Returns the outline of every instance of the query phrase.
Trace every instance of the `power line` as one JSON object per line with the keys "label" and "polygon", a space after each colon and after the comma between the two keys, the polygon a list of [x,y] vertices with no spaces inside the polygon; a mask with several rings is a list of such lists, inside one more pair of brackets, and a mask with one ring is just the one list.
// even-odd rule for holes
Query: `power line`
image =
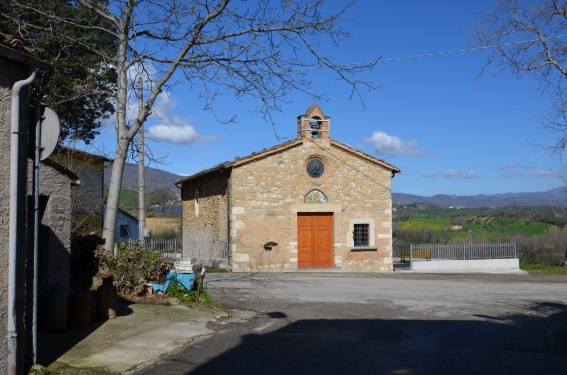
{"label": "power line", "polygon": [[467,48],[422,54],[382,59],[381,58],[362,62],[357,62],[340,64],[338,65],[346,67],[349,66],[364,65],[398,61],[416,59],[428,57],[447,55],[451,54],[471,52],[490,49],[537,42],[543,40],[551,40],[565,38],[567,34],[559,35],[550,37],[518,41],[506,43],[496,44],[486,46],[472,47]]}

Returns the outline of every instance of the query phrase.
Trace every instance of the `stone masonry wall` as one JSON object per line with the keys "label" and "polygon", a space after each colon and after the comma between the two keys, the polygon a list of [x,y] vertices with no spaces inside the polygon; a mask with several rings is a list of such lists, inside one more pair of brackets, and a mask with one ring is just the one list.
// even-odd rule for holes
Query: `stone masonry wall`
{"label": "stone masonry wall", "polygon": [[[391,172],[375,164],[346,152],[324,140],[315,141],[306,140],[303,144],[280,153],[233,168],[230,193],[232,266],[234,271],[257,270],[291,270],[297,268],[297,212],[333,212],[334,228],[334,259],[336,267],[348,271],[392,271],[392,245]],[[366,219],[373,224],[373,237],[377,250],[351,251],[350,223],[355,219]],[[310,178],[304,169],[308,160],[316,155],[325,163],[325,174],[317,179]],[[304,203],[305,196],[313,189],[318,189],[327,197],[327,203]],[[268,252],[264,247],[269,243],[276,243]]]}
{"label": "stone masonry wall", "polygon": [[228,241],[228,226],[227,197],[229,176],[228,172],[221,173],[219,172],[208,175],[183,183],[182,188],[182,226],[184,235],[189,231],[199,231],[209,227],[212,233],[213,239]]}
{"label": "stone masonry wall", "polygon": [[72,204],[70,178],[51,167],[44,165],[40,165],[40,200],[46,200],[46,207],[40,225],[40,240],[48,240],[39,244],[40,254],[39,263],[40,267],[40,278],[38,282],[38,287],[41,292],[44,285],[62,285],[64,293],[70,292],[70,268],[71,246],[71,220]]}

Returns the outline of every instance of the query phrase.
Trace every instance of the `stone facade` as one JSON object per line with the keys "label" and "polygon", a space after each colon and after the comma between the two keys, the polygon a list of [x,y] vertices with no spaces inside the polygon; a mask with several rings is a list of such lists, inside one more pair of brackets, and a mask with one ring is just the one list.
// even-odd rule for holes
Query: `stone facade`
{"label": "stone facade", "polygon": [[84,233],[94,233],[102,231],[103,223],[104,179],[104,173],[105,167],[111,163],[111,160],[105,157],[68,147],[62,146],[57,146],[54,151],[51,158],[58,163],[66,167],[78,175],[80,180],[80,185],[72,189],[72,219],[78,227],[77,229]]}
{"label": "stone facade", "polygon": [[195,181],[189,186],[182,189],[182,227],[185,236],[190,235],[194,236],[204,232],[211,233],[213,239],[225,241],[229,241],[228,232],[228,185],[230,177],[230,170],[218,171],[204,176]]}
{"label": "stone facade", "polygon": [[[318,106],[314,105],[303,115],[298,117],[298,139],[182,179],[183,226],[186,231],[196,227],[213,226],[216,239],[229,238],[233,271],[263,270],[268,271],[290,271],[298,268],[298,214],[307,213],[332,214],[332,267],[348,271],[392,271],[392,231],[391,178],[399,169],[336,141],[330,140],[330,118],[323,115]],[[353,233],[354,224],[366,226],[369,232],[368,244],[362,247],[353,246]],[[318,160],[325,168],[310,175],[308,168],[311,160]]]}

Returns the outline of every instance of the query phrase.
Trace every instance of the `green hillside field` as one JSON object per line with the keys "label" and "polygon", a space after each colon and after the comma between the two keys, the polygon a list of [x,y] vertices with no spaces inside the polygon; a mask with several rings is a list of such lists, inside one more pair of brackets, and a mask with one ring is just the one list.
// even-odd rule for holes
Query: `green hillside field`
{"label": "green hillside field", "polygon": [[[435,237],[447,240],[456,239],[468,239],[470,229],[473,239],[489,241],[506,241],[511,237],[517,235],[529,236],[544,235],[552,229],[561,229],[565,227],[567,218],[563,209],[552,207],[516,207],[494,208],[453,208],[441,207],[429,204],[413,204],[411,205],[396,205],[394,212],[394,233],[400,236],[408,232],[428,231],[433,232]],[[461,230],[456,231],[448,229],[458,225],[462,226]]]}

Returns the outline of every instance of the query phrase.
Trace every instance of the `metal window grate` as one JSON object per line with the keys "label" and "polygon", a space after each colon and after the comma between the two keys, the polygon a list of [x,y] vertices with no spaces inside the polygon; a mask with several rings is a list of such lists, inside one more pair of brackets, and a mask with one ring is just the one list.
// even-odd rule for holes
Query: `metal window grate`
{"label": "metal window grate", "polygon": [[354,224],[353,237],[354,247],[364,247],[369,246],[369,224]]}
{"label": "metal window grate", "polygon": [[121,224],[120,227],[120,237],[130,237],[130,230],[129,225],[125,224]]}

